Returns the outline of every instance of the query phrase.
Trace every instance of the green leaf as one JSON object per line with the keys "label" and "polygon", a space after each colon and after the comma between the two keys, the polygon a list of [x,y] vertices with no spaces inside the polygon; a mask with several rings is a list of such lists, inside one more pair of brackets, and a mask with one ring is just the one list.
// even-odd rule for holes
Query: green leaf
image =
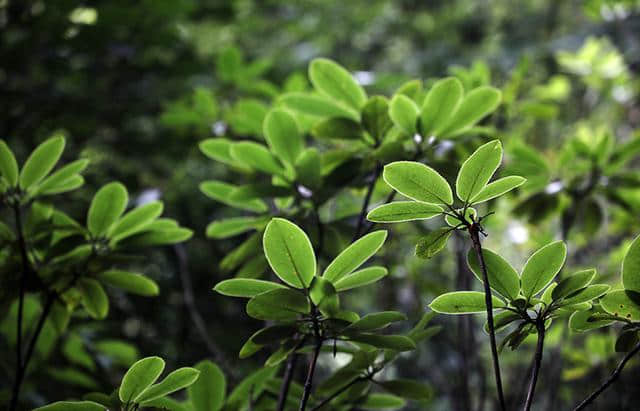
{"label": "green leaf", "polygon": [[68,186],[79,178],[83,181],[82,177],[77,175],[79,173],[83,171],[88,165],[89,161],[85,159],[81,159],[68,164],[44,179],[37,187],[34,191],[34,195],[41,194],[43,195],[59,193],[63,191],[67,191]]}
{"label": "green leaf", "polygon": [[113,224],[117,221],[124,211],[128,201],[128,194],[126,189],[120,182],[113,182],[103,186],[95,195],[92,200],[88,213],[87,220],[87,226],[91,234],[95,237],[105,235]]}
{"label": "green leaf", "polygon": [[430,259],[442,250],[444,249],[453,231],[451,228],[446,227],[442,227],[430,232],[419,240],[415,248],[415,255],[424,259]]}
{"label": "green leaf", "polygon": [[388,273],[387,269],[383,267],[369,267],[359,270],[338,280],[334,285],[337,291],[339,292],[359,287],[373,283],[386,276]]}
{"label": "green leaf", "polygon": [[364,333],[359,333],[355,334],[349,334],[348,338],[350,341],[367,344],[377,348],[388,349],[399,351],[410,351],[415,349],[416,347],[415,343],[408,337],[399,335],[383,335]]}
{"label": "green leaf", "polygon": [[59,401],[54,403],[46,405],[42,407],[35,408],[34,411],[108,411],[106,407],[92,401]]}
{"label": "green leaf", "polygon": [[88,313],[92,318],[99,319],[105,318],[108,314],[109,304],[108,298],[103,288],[98,281],[90,278],[81,278],[78,282],[76,287],[80,291],[82,303]]}
{"label": "green leaf", "polygon": [[285,170],[272,153],[263,145],[257,143],[246,141],[235,143],[231,148],[231,154],[236,160],[245,164],[251,168],[268,174],[276,175],[281,177],[285,175]]}
{"label": "green leaf", "polygon": [[470,204],[478,204],[500,196],[518,187],[528,181],[524,178],[519,176],[508,176],[494,181],[485,186],[477,195],[470,200]]}
{"label": "green leaf", "polygon": [[[475,219],[476,219],[477,215],[477,210],[472,207],[467,207],[469,208],[456,209],[457,212],[461,217],[450,215],[445,215],[444,219],[447,224],[448,225],[453,228],[455,227],[459,228],[460,225],[466,223],[472,224]],[[465,215],[462,217],[463,210]]]}
{"label": "green leaf", "polygon": [[206,139],[200,142],[199,147],[200,151],[209,158],[231,166],[242,167],[242,165],[232,156],[231,149],[234,144],[234,141],[224,138],[209,138],[211,139]]}
{"label": "green leaf", "polygon": [[15,187],[18,182],[18,167],[16,159],[13,153],[4,140],[0,140],[0,172],[7,181],[10,186]]}
{"label": "green leaf", "polygon": [[158,285],[151,279],[141,274],[117,270],[108,270],[98,275],[98,279],[102,282],[107,284],[124,290],[132,293],[144,296],[154,296],[158,295],[159,291]]}
{"label": "green leaf", "polygon": [[493,87],[483,86],[473,90],[466,95],[459,105],[456,112],[449,120],[446,126],[441,130],[442,135],[451,136],[458,135],[467,130],[472,126],[497,108],[501,99],[501,92]]}
{"label": "green leaf", "polygon": [[389,109],[389,105],[387,99],[382,96],[372,96],[366,103],[362,110],[362,124],[364,128],[375,141],[377,142],[381,142],[393,125],[388,113]]}
{"label": "green leaf", "polygon": [[499,140],[494,140],[479,147],[462,165],[459,171],[456,181],[456,190],[458,198],[466,204],[478,194],[487,184],[501,163],[502,157],[502,147]]}
{"label": "green leaf", "polygon": [[440,206],[433,204],[416,201],[397,201],[388,204],[384,204],[375,208],[368,213],[367,218],[370,221],[380,223],[393,223],[418,220],[426,220],[442,214],[443,210]]}
{"label": "green leaf", "polygon": [[387,236],[387,230],[379,230],[368,234],[359,239],[341,252],[329,265],[323,273],[323,277],[332,282],[336,282],[345,276],[351,273],[360,266],[378,251],[385,241]]}
{"label": "green leaf", "polygon": [[441,204],[453,204],[453,197],[451,188],[445,179],[433,169],[423,164],[417,162],[401,161],[388,164],[384,168],[383,175],[384,181],[401,194],[414,200],[428,203]]}
{"label": "green leaf", "polygon": [[316,260],[312,245],[308,237],[299,227],[285,219],[279,218],[274,218],[267,226],[263,238],[263,246],[265,254],[270,266],[282,281],[294,287],[301,288],[305,288],[309,286],[316,271]]}
{"label": "green leaf", "polygon": [[573,305],[591,301],[604,295],[611,288],[609,285],[597,284],[587,287],[565,297],[562,302],[562,306]]}
{"label": "green leaf", "polygon": [[224,404],[226,388],[226,379],[221,369],[214,363],[208,360],[204,360],[195,365],[194,368],[201,372],[195,383],[188,387],[188,397],[195,411],[219,411]]}
{"label": "green leaf", "polygon": [[419,113],[419,109],[415,102],[408,97],[402,94],[396,94],[392,99],[390,103],[389,112],[390,117],[395,125],[407,135],[412,136],[417,133],[417,127],[416,129]]}
{"label": "green leaf", "polygon": [[281,103],[287,108],[301,113],[318,117],[344,117],[355,121],[359,121],[359,113],[343,104],[326,97],[318,95],[295,92],[282,95],[278,100]]}
{"label": "green leaf", "polygon": [[368,395],[364,401],[359,405],[363,408],[369,410],[385,410],[400,409],[406,405],[406,401],[403,399],[394,395],[377,393],[373,393]]}
{"label": "green leaf", "polygon": [[[459,314],[482,313],[486,312],[485,297],[484,292],[468,291],[458,291],[443,294],[434,299],[429,306],[434,311],[445,314]],[[501,300],[494,296],[492,296],[493,309],[505,307],[505,305]]]}
{"label": "green leaf", "polygon": [[332,316],[339,311],[339,299],[335,288],[330,281],[321,277],[314,277],[314,278],[309,291],[309,296],[314,304],[319,308],[322,313],[328,316]]}
{"label": "green leaf", "polygon": [[591,318],[595,313],[594,309],[584,311],[576,311],[570,316],[569,323],[569,327],[573,330],[579,332],[583,332],[607,326],[614,322],[611,320],[595,320]]}
{"label": "green leaf", "polygon": [[230,199],[231,194],[237,189],[237,187],[220,181],[211,180],[200,183],[199,189],[207,196],[215,200],[236,208],[257,212],[266,212],[268,209],[267,205],[261,199],[255,199],[247,201],[234,201]]}
{"label": "green leaf", "polygon": [[200,372],[196,369],[189,367],[183,367],[172,372],[159,383],[151,386],[144,390],[135,400],[138,403],[143,403],[151,401],[155,399],[163,397],[181,389],[188,387],[198,379]]}
{"label": "green leaf", "polygon": [[556,241],[541,248],[534,253],[527,261],[523,269],[521,277],[521,286],[524,296],[529,299],[547,286],[553,279],[563,266],[566,258],[566,245],[561,241]]}
{"label": "green leaf", "polygon": [[317,148],[313,147],[303,151],[296,161],[295,168],[298,181],[303,185],[309,188],[314,189],[318,188],[321,184],[322,178],[322,160]]}
{"label": "green leaf", "polygon": [[425,136],[432,136],[441,137],[441,132],[457,110],[462,100],[463,91],[463,87],[460,81],[454,77],[449,77],[436,82],[429,91],[423,103],[420,114],[421,134]]}
{"label": "green leaf", "polygon": [[337,118],[335,117],[326,119],[315,124],[311,130],[311,134],[318,139],[357,140],[363,138],[363,130],[360,125],[360,124],[350,119],[344,118]]}
{"label": "green leaf", "polygon": [[[493,316],[494,322],[494,329],[496,332],[510,324],[514,321],[521,320],[520,314],[509,311],[504,311],[499,313],[498,313]],[[483,328],[487,334],[489,333],[488,322],[489,321],[485,321]]]}
{"label": "green leaf", "polygon": [[608,313],[617,317],[636,322],[640,320],[640,293],[632,291],[616,290],[608,293],[599,301],[603,309]]}
{"label": "green leaf", "polygon": [[44,177],[48,175],[60,158],[65,146],[65,139],[61,136],[57,136],[49,139],[38,146],[30,155],[26,161],[20,173],[19,180],[20,187],[27,189],[41,181]]}
{"label": "green leaf", "polygon": [[365,91],[355,80],[348,71],[336,63],[328,59],[322,58],[317,58],[312,61],[309,66],[309,78],[315,89],[319,92],[324,95],[340,101],[352,108],[359,111],[365,103],[367,98]]}
{"label": "green leaf", "polygon": [[640,236],[638,236],[633,241],[624,257],[622,265],[622,280],[624,288],[631,291],[640,292]]}
{"label": "green leaf", "polygon": [[585,287],[591,283],[596,275],[596,269],[587,269],[575,273],[559,282],[552,292],[552,300],[558,300],[567,296]]}
{"label": "green leaf", "polygon": [[263,345],[272,344],[283,340],[292,337],[297,331],[297,326],[290,324],[279,324],[272,326],[266,327],[255,332],[250,338],[252,342],[259,345]]}
{"label": "green leaf", "polygon": [[214,291],[227,296],[238,297],[244,297],[251,298],[259,294],[276,289],[282,289],[286,286],[273,282],[261,280],[240,278],[221,281],[214,287]]}
{"label": "green leaf", "polygon": [[432,398],[434,394],[433,389],[427,385],[408,379],[395,379],[397,380],[383,381],[378,384],[386,390],[401,397],[419,401],[422,400],[428,400]]}
{"label": "green leaf", "polygon": [[261,216],[255,217],[243,216],[245,217],[238,217],[215,221],[209,224],[206,229],[206,234],[208,238],[221,239],[226,238],[240,234],[249,231],[262,228],[268,222],[268,217]]}
{"label": "green leaf", "polygon": [[116,242],[120,240],[131,236],[142,231],[146,228],[163,213],[163,203],[158,201],[154,201],[135,208],[128,212],[114,224],[110,230],[108,235]]}
{"label": "green leaf", "polygon": [[118,340],[102,340],[95,343],[95,349],[103,355],[109,357],[113,364],[121,365],[127,367],[131,366],[136,361],[139,359],[139,354],[138,350],[134,345]]}
{"label": "green leaf", "polygon": [[275,289],[255,296],[247,303],[246,310],[248,315],[254,318],[264,320],[284,321],[295,320],[301,315],[308,314],[310,310],[309,302],[303,293],[289,289]]}
{"label": "green leaf", "polygon": [[[510,300],[514,300],[518,297],[520,289],[520,278],[517,272],[506,260],[496,253],[488,249],[484,248],[482,251],[487,271],[488,280],[491,288]],[[471,249],[467,256],[468,264],[472,271],[479,280],[483,282],[483,274],[475,250]]]}
{"label": "green leaf", "polygon": [[152,356],[141,359],[132,365],[125,374],[122,380],[119,390],[119,395],[120,401],[126,404],[135,401],[138,396],[156,381],[164,369],[165,363],[163,359],[156,356]]}
{"label": "green leaf", "polygon": [[355,332],[365,332],[385,328],[394,322],[403,321],[407,320],[407,316],[402,313],[394,311],[387,311],[385,312],[381,312],[369,314],[366,315],[343,330],[344,333]]}
{"label": "green leaf", "polygon": [[304,148],[304,139],[293,116],[286,111],[281,109],[273,109],[267,115],[264,120],[263,127],[263,133],[268,144],[272,152],[282,161],[292,167],[295,164],[296,160]]}

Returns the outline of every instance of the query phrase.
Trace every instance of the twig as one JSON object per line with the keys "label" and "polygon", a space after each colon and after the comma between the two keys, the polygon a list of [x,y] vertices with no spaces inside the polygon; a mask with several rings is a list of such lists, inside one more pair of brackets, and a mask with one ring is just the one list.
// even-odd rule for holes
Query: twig
{"label": "twig", "polygon": [[326,398],[318,405],[311,409],[311,411],[318,411],[323,407],[328,404],[334,399],[354,385],[360,382],[367,380],[369,378],[361,376],[354,379],[347,384],[342,387]]}
{"label": "twig", "polygon": [[356,231],[353,237],[352,242],[359,238],[365,222],[367,212],[375,185],[383,169],[381,165],[377,165],[376,169],[373,175],[366,192],[361,209],[359,217],[357,224]]}
{"label": "twig", "polygon": [[535,355],[534,360],[534,365],[529,387],[524,407],[524,411],[529,411],[533,402],[534,395],[542,360],[545,334],[545,330],[544,317],[538,319],[536,324],[538,333],[537,343]]}
{"label": "twig", "polygon": [[317,316],[317,310],[314,305],[312,308],[312,316],[315,339],[315,345],[313,354],[310,360],[310,362],[307,376],[305,381],[303,395],[300,404],[299,411],[305,411],[307,403],[311,393],[314,375],[318,357],[319,356],[323,341],[320,332]]}
{"label": "twig", "polygon": [[306,338],[302,338],[295,347],[287,361],[285,372],[280,390],[279,392],[277,408],[278,411],[283,411],[286,404],[286,401],[297,363],[298,355],[296,351],[304,345],[305,339]]}
{"label": "twig", "polygon": [[634,348],[625,355],[618,365],[614,371],[601,385],[598,389],[597,389],[576,407],[575,406],[574,411],[578,411],[582,410],[592,403],[596,398],[618,379],[627,362],[635,355],[640,351],[640,342]]}

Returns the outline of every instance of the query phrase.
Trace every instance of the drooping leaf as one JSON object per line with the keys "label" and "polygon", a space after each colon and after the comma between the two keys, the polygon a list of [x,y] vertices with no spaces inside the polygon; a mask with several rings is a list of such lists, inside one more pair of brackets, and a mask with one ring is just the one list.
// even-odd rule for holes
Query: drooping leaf
{"label": "drooping leaf", "polygon": [[426,97],[421,108],[420,119],[422,135],[441,137],[441,133],[457,110],[462,100],[463,91],[463,87],[460,81],[454,77],[448,77],[435,83],[429,91]]}
{"label": "drooping leaf", "polygon": [[[517,272],[506,260],[496,253],[484,247],[482,251],[487,271],[487,275],[491,288],[510,300],[514,300],[518,297],[520,289],[520,278]],[[483,274],[475,250],[471,249],[468,254],[467,258],[468,264],[475,276],[481,281],[483,281]]]}
{"label": "drooping leaf", "polygon": [[60,158],[65,146],[65,139],[61,136],[56,136],[47,140],[38,146],[30,155],[23,166],[19,178],[19,183],[21,188],[28,189],[39,182],[48,175]]}
{"label": "drooping leaf", "polygon": [[408,135],[412,136],[417,133],[417,124],[419,113],[419,109],[415,102],[408,97],[402,94],[396,94],[391,100],[389,108],[389,115],[395,125]]}
{"label": "drooping leaf", "polygon": [[625,289],[631,291],[640,292],[640,236],[638,236],[633,241],[624,257],[622,265],[622,281]]}
{"label": "drooping leaf", "polygon": [[98,275],[98,279],[102,282],[124,290],[136,294],[144,296],[154,296],[158,295],[159,291],[158,285],[151,279],[141,274],[118,270],[108,270]]}
{"label": "drooping leaf", "polygon": [[165,363],[163,359],[156,356],[152,356],[141,359],[132,365],[125,374],[122,380],[119,390],[119,398],[125,404],[136,400],[139,395],[156,381],[164,369]]}
{"label": "drooping leaf", "polygon": [[387,99],[382,96],[372,96],[366,103],[362,110],[362,123],[364,128],[375,141],[380,142],[385,136],[392,126],[393,124],[388,114],[389,106]]}
{"label": "drooping leaf", "polygon": [[87,221],[87,226],[92,235],[97,236],[105,235],[113,224],[117,221],[124,211],[128,201],[128,194],[126,189],[120,182],[112,182],[101,187],[93,198],[88,212]]}
{"label": "drooping leaf", "polygon": [[285,286],[274,282],[254,279],[240,278],[225,280],[217,284],[214,288],[215,291],[221,294],[234,297],[244,297],[251,298],[259,294],[272,290],[285,288]]}
{"label": "drooping leaf", "polygon": [[299,288],[305,288],[309,286],[316,271],[316,260],[312,245],[308,237],[299,227],[285,219],[279,218],[274,218],[267,226],[263,238],[263,244],[265,255],[271,267],[281,280],[292,286]]}
{"label": "drooping leaf", "polygon": [[373,283],[386,276],[388,273],[387,269],[383,267],[369,267],[353,272],[353,273],[343,277],[334,284],[335,288],[339,292],[359,287]]}
{"label": "drooping leaf", "polygon": [[559,282],[557,287],[555,287],[552,293],[552,300],[558,300],[567,296],[585,287],[591,283],[596,274],[596,269],[587,269],[575,273]]}
{"label": "drooping leaf", "polygon": [[368,221],[383,223],[392,223],[419,220],[424,220],[432,218],[442,213],[443,209],[438,205],[416,201],[397,201],[382,205],[370,211],[367,216]]}
{"label": "drooping leaf", "polygon": [[566,256],[566,245],[561,241],[556,241],[541,248],[534,253],[527,261],[523,269],[521,277],[521,283],[522,291],[525,297],[530,298],[546,287],[553,279],[560,270],[564,264]]}
{"label": "drooping leaf", "polygon": [[221,369],[214,363],[208,360],[204,360],[195,365],[194,368],[201,372],[196,382],[188,387],[189,399],[195,411],[219,411],[224,404],[226,388],[226,379]]}
{"label": "drooping leaf", "polygon": [[494,140],[479,147],[462,165],[459,171],[456,182],[456,189],[457,195],[464,203],[468,203],[484,188],[499,166],[502,160],[502,147],[499,140]]}
{"label": "drooping leaf", "polygon": [[336,63],[328,59],[322,58],[317,58],[312,61],[309,66],[309,78],[315,89],[322,94],[342,102],[346,104],[350,107],[358,111],[362,108],[366,101],[367,97],[365,91],[355,80],[348,71]]}
{"label": "drooping leaf", "polygon": [[249,300],[246,307],[248,315],[256,319],[282,321],[296,320],[301,315],[309,313],[310,309],[309,302],[303,293],[289,289],[275,289],[257,295]]}
{"label": "drooping leaf", "polygon": [[82,304],[90,316],[96,319],[104,319],[107,315],[109,307],[109,303],[108,298],[103,288],[98,281],[90,278],[81,278],[78,282],[76,287],[80,292]]}
{"label": "drooping leaf", "polygon": [[19,172],[17,162],[13,153],[4,140],[0,140],[0,172],[10,186],[16,186],[18,182],[18,174]]}
{"label": "drooping leaf", "polygon": [[416,245],[415,252],[416,256],[425,259],[430,259],[446,247],[446,245],[453,231],[453,230],[447,227],[442,227],[432,231],[428,234],[420,239]]}
{"label": "drooping leaf", "polygon": [[264,119],[263,132],[266,140],[272,152],[282,161],[292,167],[295,164],[296,160],[304,148],[304,140],[294,117],[286,111],[281,109],[272,109]]}
{"label": "drooping leaf", "polygon": [[[458,291],[443,294],[434,299],[429,306],[434,311],[445,314],[461,314],[482,313],[486,312],[485,297],[484,293],[473,291]],[[492,295],[492,304],[494,309],[506,306],[501,300]]]}
{"label": "drooping leaf", "polygon": [[436,204],[453,204],[453,197],[451,188],[445,179],[433,169],[423,164],[417,162],[401,161],[388,164],[384,167],[383,178],[390,186],[403,195],[418,201]]}
{"label": "drooping leaf", "polygon": [[467,130],[480,120],[495,110],[498,106],[501,99],[501,92],[493,87],[483,86],[470,91],[461,101],[455,113],[448,121],[446,125],[441,132],[443,135],[452,136],[458,135]]}
{"label": "drooping leaf", "polygon": [[323,273],[323,277],[334,283],[355,270],[377,252],[383,244],[387,236],[387,231],[383,230],[379,230],[366,235],[356,241],[340,253],[327,267]]}
{"label": "drooping leaf", "polygon": [[488,184],[474,197],[470,201],[471,204],[476,204],[484,202],[500,196],[522,185],[527,181],[525,178],[518,176],[508,176],[494,181]]}

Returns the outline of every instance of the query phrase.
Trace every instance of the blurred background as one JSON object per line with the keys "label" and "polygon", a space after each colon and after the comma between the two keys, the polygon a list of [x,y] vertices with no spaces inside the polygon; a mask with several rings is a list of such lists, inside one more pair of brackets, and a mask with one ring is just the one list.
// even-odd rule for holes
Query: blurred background
{"label": "blurred background", "polygon": [[[66,199],[61,207],[80,217],[98,186],[115,179],[123,182],[139,201],[157,196],[165,202],[168,215],[195,231],[194,238],[183,246],[161,249],[144,257],[144,271],[160,283],[161,295],[153,300],[117,294],[106,321],[74,325],[83,338],[126,340],[141,355],[159,354],[174,366],[192,364],[207,356],[225,364],[241,377],[261,364],[265,356],[238,361],[237,350],[259,324],[245,315],[243,302],[214,294],[212,286],[233,274],[219,263],[243,238],[220,241],[205,238],[205,226],[228,209],[201,194],[198,184],[206,179],[233,180],[227,168],[206,158],[198,149],[198,141],[217,134],[235,138],[261,128],[258,119],[280,92],[308,89],[306,70],[311,58],[330,57],[349,69],[371,94],[389,94],[405,81],[457,75],[466,84],[491,84],[503,90],[504,104],[493,124],[502,140],[520,142],[507,148],[508,170],[529,177],[529,196],[498,203],[488,228],[487,244],[520,268],[528,255],[542,243],[561,236],[559,218],[566,200],[561,189],[577,175],[580,165],[562,156],[568,143],[577,140],[589,146],[604,132],[612,133],[620,143],[631,139],[639,126],[640,2],[635,0],[475,0],[420,1],[416,0],[237,0],[95,0],[0,0],[0,133],[21,159],[52,133],[60,130],[68,136],[66,155],[91,159],[86,186]],[[389,372],[433,383],[438,394],[430,410],[468,409],[460,398],[467,389],[474,403],[494,394],[482,319],[436,318],[445,330]],[[412,248],[421,229],[395,225],[383,257],[391,271],[390,279],[357,295],[350,303],[357,312],[391,309],[407,312],[412,323],[418,320],[433,297],[448,289],[470,287],[451,256],[463,253],[461,240],[447,253],[429,261],[415,259]],[[618,282],[620,260],[631,236],[639,232],[640,191],[632,185],[611,195],[593,199],[570,236],[571,267],[597,266],[603,281]],[[548,345],[564,365],[559,381],[543,376],[539,384],[540,411],[548,399],[565,410],[589,393],[613,368],[620,355],[613,352],[614,330],[569,337],[565,327],[554,327]],[[637,384],[640,367],[628,367],[622,379],[592,409],[637,409]],[[503,357],[507,391],[521,399],[533,345],[528,342],[516,354],[505,348]],[[67,385],[38,384],[36,402],[70,397],[86,391],[95,381],[67,374]],[[119,370],[101,376],[117,382]],[[328,369],[335,365],[328,359],[320,365]],[[637,168],[630,173],[637,184]]]}

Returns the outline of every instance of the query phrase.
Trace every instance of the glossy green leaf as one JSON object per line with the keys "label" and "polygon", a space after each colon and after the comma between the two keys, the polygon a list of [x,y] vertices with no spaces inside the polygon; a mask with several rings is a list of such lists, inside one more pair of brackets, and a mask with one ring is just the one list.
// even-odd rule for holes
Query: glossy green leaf
{"label": "glossy green leaf", "polygon": [[401,409],[406,405],[406,401],[403,399],[394,395],[388,394],[376,393],[372,393],[367,396],[360,406],[367,410],[390,410]]}
{"label": "glossy green leaf", "polygon": [[215,200],[223,203],[235,208],[257,212],[264,212],[268,210],[268,206],[261,199],[255,199],[247,201],[234,201],[229,199],[231,195],[238,187],[219,181],[211,180],[200,183],[199,189],[207,196]]}
{"label": "glossy green leaf", "polygon": [[348,118],[355,121],[359,121],[359,113],[345,104],[324,96],[297,92],[283,94],[278,100],[282,104],[287,108],[305,114],[324,118],[327,117],[341,117]]}
{"label": "glossy green leaf", "polygon": [[310,133],[317,139],[325,139],[332,140],[330,139],[347,140],[360,140],[363,136],[363,130],[360,125],[360,124],[350,119],[344,118],[328,118],[314,125]]}
{"label": "glossy green leaf", "polygon": [[104,406],[92,401],[59,401],[54,403],[46,405],[42,407],[35,408],[34,411],[108,411],[108,409]]}
{"label": "glossy green leaf", "polygon": [[[486,313],[485,296],[483,292],[469,291],[458,291],[443,294],[434,299],[429,306],[434,311],[445,314],[461,314],[482,313]],[[494,309],[506,306],[501,300],[492,295],[492,304]]]}
{"label": "glossy green leaf", "polygon": [[500,196],[522,185],[527,181],[525,178],[518,176],[508,176],[494,181],[488,184],[470,200],[470,204],[476,204],[484,202]]}
{"label": "glossy green leaf", "polygon": [[23,166],[19,178],[20,188],[27,189],[38,183],[49,174],[60,158],[65,146],[65,139],[61,136],[57,136],[49,139],[38,146],[30,155]]}
{"label": "glossy green leaf", "polygon": [[584,303],[585,302],[589,302],[604,295],[611,288],[609,285],[597,284],[595,285],[587,286],[587,287],[565,297],[561,305],[566,306]]}
{"label": "glossy green leaf", "polygon": [[16,186],[18,182],[18,178],[19,172],[17,162],[15,157],[13,153],[4,140],[0,140],[0,172],[10,186]]}
{"label": "glossy green leaf", "polygon": [[304,148],[304,138],[299,129],[294,117],[286,111],[281,109],[273,109],[267,115],[264,120],[263,127],[263,133],[268,144],[272,152],[282,161],[290,166],[294,165],[296,160]]}
{"label": "glossy green leaf", "polygon": [[439,204],[453,204],[453,197],[451,188],[445,179],[433,169],[423,164],[417,162],[401,161],[388,164],[384,167],[383,178],[390,186],[403,195],[412,199],[428,203]]}
{"label": "glossy green leaf", "polygon": [[309,302],[303,293],[289,289],[275,289],[255,296],[248,302],[246,308],[248,315],[256,319],[280,321],[296,320],[301,315],[309,313],[310,309]]}
{"label": "glossy green leaf", "polygon": [[234,158],[253,169],[269,174],[284,176],[285,172],[284,169],[273,154],[264,146],[254,142],[245,141],[234,144],[231,148],[231,153]]}
{"label": "glossy green leaf", "polygon": [[387,269],[383,267],[377,267],[369,267],[353,272],[353,273],[343,277],[339,280],[335,282],[334,286],[338,292],[347,290],[359,287],[373,283],[386,276],[388,273]]}
{"label": "glossy green leaf", "polygon": [[487,184],[499,166],[502,160],[502,147],[499,140],[494,140],[479,147],[462,165],[459,171],[456,181],[456,190],[458,198],[466,204],[478,194]]}
{"label": "glossy green leaf", "polygon": [[561,241],[556,241],[541,248],[534,253],[527,261],[523,269],[521,277],[521,285],[522,291],[525,297],[530,298],[545,288],[550,283],[560,270],[564,264],[566,257],[566,245]]}
{"label": "glossy green leaf", "polygon": [[189,399],[195,411],[219,411],[224,404],[226,388],[226,379],[221,369],[214,363],[208,360],[204,360],[195,365],[194,368],[201,372],[196,382],[188,387]]}
{"label": "glossy green leaf", "polygon": [[462,100],[463,91],[463,87],[460,81],[454,77],[448,77],[437,82],[432,86],[424,100],[421,110],[420,119],[422,135],[441,137],[441,133],[457,110]]}
{"label": "glossy green leaf", "polygon": [[103,319],[108,315],[109,303],[108,298],[103,288],[98,281],[90,278],[81,278],[77,283],[77,288],[80,292],[82,303],[87,312],[92,318],[99,319]]}
{"label": "glossy green leaf", "polygon": [[366,332],[384,328],[395,322],[404,321],[408,318],[402,313],[394,311],[387,311],[385,312],[381,312],[369,314],[366,315],[357,321],[348,326],[343,332],[347,333],[352,332]]}
{"label": "glossy green leaf", "polygon": [[316,260],[312,245],[308,237],[299,227],[285,219],[279,218],[274,218],[267,226],[263,238],[263,244],[265,255],[271,267],[281,280],[294,287],[301,288],[305,288],[309,286],[316,271]]}
{"label": "glossy green leaf", "polygon": [[406,134],[412,136],[417,133],[417,125],[419,114],[419,109],[415,102],[408,97],[402,94],[396,94],[391,100],[389,108],[389,114],[394,124]]}
{"label": "glossy green leaf", "polygon": [[164,369],[165,363],[163,359],[156,356],[152,356],[141,359],[132,365],[125,374],[122,380],[119,390],[119,397],[121,402],[126,403],[135,401],[137,397],[156,381]]}
{"label": "glossy green leaf", "polygon": [[483,86],[470,91],[462,100],[453,116],[449,119],[447,124],[441,131],[443,135],[453,136],[458,135],[467,130],[476,123],[496,109],[500,103],[501,97],[501,92],[493,87]]}
{"label": "glossy green leaf", "polygon": [[200,142],[199,147],[200,151],[209,158],[232,166],[240,166],[240,162],[234,158],[231,152],[231,149],[234,144],[234,141],[224,138],[209,138],[211,139],[206,139]]}
{"label": "glossy green leaf", "polygon": [[128,194],[126,189],[120,182],[113,182],[103,186],[98,191],[93,198],[88,212],[87,221],[87,226],[90,232],[94,236],[101,236],[106,234],[111,227],[119,218],[125,210],[128,200]]}
{"label": "glossy green leaf", "polygon": [[89,161],[85,159],[81,159],[68,164],[61,168],[44,179],[37,187],[34,191],[34,195],[39,194],[46,195],[59,193],[67,190],[68,186],[79,178],[83,181],[82,177],[77,175],[79,173],[83,171],[88,165]]}
{"label": "glossy green leaf", "polygon": [[640,235],[634,239],[634,240],[627,251],[623,260],[622,267],[622,281],[625,289],[631,291],[640,292]]}
{"label": "glossy green leaf", "polygon": [[360,266],[378,251],[385,241],[387,236],[387,230],[379,230],[368,234],[359,239],[341,252],[327,267],[323,273],[323,277],[328,280],[335,283],[345,276],[351,273]]}
{"label": "glossy green leaf", "polygon": [[608,319],[603,319],[595,320],[592,316],[597,313],[601,315],[594,308],[589,310],[583,311],[576,311],[571,314],[569,321],[569,327],[574,331],[579,332],[583,332],[607,326],[613,323],[615,321]]}
{"label": "glossy green leaf", "polygon": [[158,295],[159,291],[158,285],[151,279],[141,274],[118,270],[109,270],[97,275],[99,280],[104,283],[124,290],[134,294],[145,296],[154,296]]}
{"label": "glossy green leaf", "polygon": [[359,85],[348,71],[336,63],[328,59],[322,58],[317,58],[312,61],[309,66],[309,78],[315,89],[322,94],[342,102],[354,109],[359,111],[365,103],[367,98],[366,94],[363,88]]}
{"label": "glossy green leaf", "polygon": [[367,218],[370,221],[380,223],[393,223],[418,220],[424,220],[432,218],[441,214],[444,210],[440,206],[433,204],[416,201],[396,201],[376,207],[368,213]]}
{"label": "glossy green leaf", "polygon": [[579,271],[567,277],[558,283],[558,285],[553,289],[552,296],[553,300],[558,300],[567,296],[589,285],[593,280],[596,274],[596,269],[588,269],[586,270]]}
{"label": "glossy green leaf", "polygon": [[366,103],[362,110],[362,124],[364,128],[375,141],[380,142],[391,128],[393,124],[389,115],[389,104],[386,98],[382,96],[372,96]]}
{"label": "glossy green leaf", "polygon": [[158,201],[154,201],[135,208],[128,212],[113,225],[108,234],[114,241],[118,241],[142,231],[163,213],[163,203]]}
{"label": "glossy green leaf", "polygon": [[383,335],[364,333],[358,333],[354,334],[349,334],[348,338],[352,341],[367,344],[377,348],[388,349],[399,351],[410,351],[415,349],[416,347],[415,343],[408,337],[399,335]]}
{"label": "glossy green leaf", "polygon": [[145,389],[135,400],[138,403],[144,403],[155,399],[160,398],[187,387],[194,383],[198,379],[200,372],[196,369],[189,367],[183,367],[172,372],[168,375],[160,382]]}
{"label": "glossy green leaf", "polygon": [[[487,275],[491,288],[510,300],[514,300],[518,297],[520,289],[520,278],[517,272],[506,260],[496,253],[483,247],[483,256],[487,270]],[[475,250],[471,249],[467,256],[468,264],[475,276],[481,281],[483,281],[483,274]]]}
{"label": "glossy green leaf", "polygon": [[453,231],[453,230],[447,227],[441,227],[420,238],[415,248],[415,255],[424,259],[430,259],[444,249]]}
{"label": "glossy green leaf", "polygon": [[332,316],[339,311],[339,298],[336,289],[330,281],[321,277],[314,277],[314,278],[309,291],[309,296],[314,304],[317,306],[322,313],[328,316]]}
{"label": "glossy green leaf", "polygon": [[255,217],[245,216],[243,217],[236,217],[215,221],[209,224],[206,229],[206,234],[208,238],[221,239],[226,238],[247,232],[253,230],[262,228],[268,221],[268,217]]}
{"label": "glossy green leaf", "polygon": [[276,289],[287,288],[280,284],[274,282],[254,279],[238,278],[221,281],[214,288],[215,291],[221,294],[234,297],[244,297],[251,298],[259,294]]}
{"label": "glossy green leaf", "polygon": [[632,291],[616,290],[608,293],[600,300],[600,304],[605,311],[613,316],[636,322],[640,320],[640,293]]}
{"label": "glossy green leaf", "polygon": [[321,185],[322,175],[322,160],[317,148],[313,147],[307,149],[302,152],[296,161],[295,166],[297,181],[306,187],[312,189],[312,190],[317,188]]}

